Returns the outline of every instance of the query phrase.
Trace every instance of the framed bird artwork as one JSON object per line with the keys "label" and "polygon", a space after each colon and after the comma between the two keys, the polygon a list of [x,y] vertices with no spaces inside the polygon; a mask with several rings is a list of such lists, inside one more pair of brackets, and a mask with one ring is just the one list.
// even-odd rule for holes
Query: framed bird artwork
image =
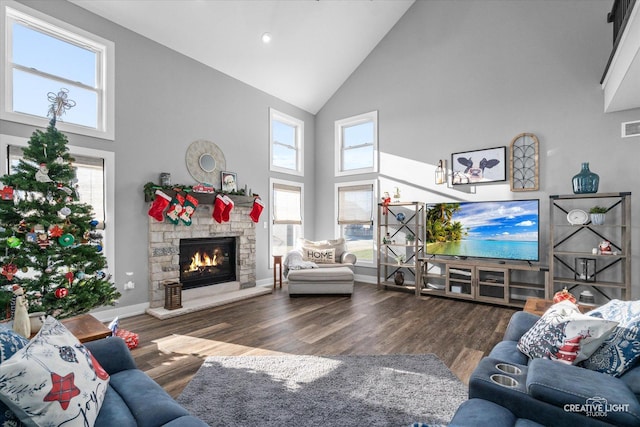
{"label": "framed bird artwork", "polygon": [[452,153],[451,157],[452,179],[453,185],[460,185],[477,184],[506,181],[506,146],[464,152]]}

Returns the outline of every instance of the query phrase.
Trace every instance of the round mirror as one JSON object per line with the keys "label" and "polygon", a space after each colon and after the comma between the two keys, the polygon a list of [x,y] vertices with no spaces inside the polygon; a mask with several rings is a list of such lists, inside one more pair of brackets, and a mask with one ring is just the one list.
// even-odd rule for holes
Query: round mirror
{"label": "round mirror", "polygon": [[216,163],[215,159],[211,154],[205,153],[200,156],[199,161],[199,165],[201,169],[205,172],[209,173],[214,171],[216,167]]}

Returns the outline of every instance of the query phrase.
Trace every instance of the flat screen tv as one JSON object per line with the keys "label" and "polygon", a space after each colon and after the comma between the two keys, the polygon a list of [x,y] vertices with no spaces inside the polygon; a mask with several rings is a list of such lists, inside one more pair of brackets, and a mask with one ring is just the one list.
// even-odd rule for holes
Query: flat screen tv
{"label": "flat screen tv", "polygon": [[427,204],[426,239],[426,255],[440,255],[464,258],[490,258],[502,260],[521,260],[530,262],[539,260],[539,200],[523,200],[468,202]]}

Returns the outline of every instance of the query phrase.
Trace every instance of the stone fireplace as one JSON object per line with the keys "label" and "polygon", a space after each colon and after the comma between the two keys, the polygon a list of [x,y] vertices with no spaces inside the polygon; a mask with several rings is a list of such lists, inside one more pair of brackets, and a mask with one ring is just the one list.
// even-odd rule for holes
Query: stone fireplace
{"label": "stone fireplace", "polygon": [[202,199],[192,217],[192,223],[189,227],[181,222],[176,226],[169,222],[158,222],[149,216],[149,276],[150,280],[149,293],[150,309],[158,308],[164,305],[164,282],[180,282],[180,276],[180,240],[194,241],[194,239],[221,239],[229,243],[232,238],[235,251],[233,266],[228,259],[224,260],[232,271],[230,275],[224,278],[224,282],[213,283],[209,280],[195,285],[195,288],[187,290],[187,292],[201,290],[200,286],[214,284],[206,288],[217,288],[225,292],[232,292],[256,287],[255,258],[255,225],[249,217],[250,207],[236,205],[231,212],[229,221],[219,224],[212,217],[212,210],[213,204]]}

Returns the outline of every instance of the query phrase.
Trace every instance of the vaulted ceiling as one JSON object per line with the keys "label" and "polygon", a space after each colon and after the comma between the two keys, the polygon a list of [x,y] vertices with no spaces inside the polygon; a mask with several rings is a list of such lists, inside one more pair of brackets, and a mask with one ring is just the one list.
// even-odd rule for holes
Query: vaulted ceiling
{"label": "vaulted ceiling", "polygon": [[[415,0],[283,0],[68,0],[73,3],[241,81],[314,114],[324,105],[411,6]],[[262,43],[263,33],[271,33],[271,43]]]}

